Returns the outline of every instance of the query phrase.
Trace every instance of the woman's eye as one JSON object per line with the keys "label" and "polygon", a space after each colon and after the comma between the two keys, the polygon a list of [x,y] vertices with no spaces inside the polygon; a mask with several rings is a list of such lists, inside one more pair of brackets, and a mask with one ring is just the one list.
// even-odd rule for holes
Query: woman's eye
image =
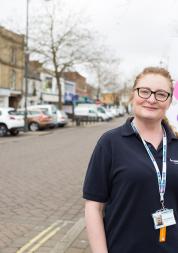
{"label": "woman's eye", "polygon": [[139,91],[143,94],[149,94],[151,92],[148,90],[141,90]]}
{"label": "woman's eye", "polygon": [[162,92],[157,92],[157,96],[162,97],[166,97],[168,95],[166,93]]}

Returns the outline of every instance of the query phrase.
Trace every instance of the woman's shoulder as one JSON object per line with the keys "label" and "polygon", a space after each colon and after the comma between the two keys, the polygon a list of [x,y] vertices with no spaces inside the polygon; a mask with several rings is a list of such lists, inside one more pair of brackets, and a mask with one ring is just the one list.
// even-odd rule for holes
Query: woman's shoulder
{"label": "woman's shoulder", "polygon": [[130,126],[130,119],[126,119],[128,120],[123,124],[115,128],[109,130],[102,134],[100,138],[99,139],[99,144],[107,144],[115,141],[116,140],[120,139],[124,134],[125,136],[125,133],[130,131],[130,130],[132,131]]}
{"label": "woman's shoulder", "polygon": [[123,125],[118,127],[117,127],[109,130],[103,133],[100,138],[102,140],[110,140],[116,137],[117,135],[117,138],[120,134],[121,135]]}

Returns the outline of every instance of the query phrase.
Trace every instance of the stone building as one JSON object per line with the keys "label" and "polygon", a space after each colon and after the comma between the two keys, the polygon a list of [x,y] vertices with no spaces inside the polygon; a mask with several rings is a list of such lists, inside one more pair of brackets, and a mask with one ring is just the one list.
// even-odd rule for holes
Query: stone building
{"label": "stone building", "polygon": [[24,74],[24,35],[21,35],[6,29],[6,28],[0,26],[0,105],[1,107],[5,107],[9,106],[17,108],[22,97],[23,80]]}

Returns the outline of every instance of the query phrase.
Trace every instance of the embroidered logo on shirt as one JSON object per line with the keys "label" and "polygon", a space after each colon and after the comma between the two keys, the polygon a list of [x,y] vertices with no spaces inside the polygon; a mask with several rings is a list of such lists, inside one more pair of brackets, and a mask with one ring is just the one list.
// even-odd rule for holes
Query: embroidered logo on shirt
{"label": "embroidered logo on shirt", "polygon": [[178,160],[174,160],[170,158],[170,162],[174,163],[174,164],[178,165]]}

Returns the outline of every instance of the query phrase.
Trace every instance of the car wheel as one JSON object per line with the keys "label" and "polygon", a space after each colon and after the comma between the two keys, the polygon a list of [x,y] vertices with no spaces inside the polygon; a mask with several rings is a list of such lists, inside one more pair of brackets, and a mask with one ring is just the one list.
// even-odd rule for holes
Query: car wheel
{"label": "car wheel", "polygon": [[39,130],[39,126],[38,123],[34,122],[32,122],[31,124],[30,122],[29,129],[31,131],[38,131]]}
{"label": "car wheel", "polygon": [[0,136],[2,137],[7,135],[8,130],[6,126],[7,125],[1,124],[0,125]]}
{"label": "car wheel", "polygon": [[12,136],[17,136],[19,134],[19,130],[17,129],[13,129],[15,130],[11,130],[10,133]]}
{"label": "car wheel", "polygon": [[62,128],[63,126],[64,128],[65,124],[59,124],[58,126]]}

